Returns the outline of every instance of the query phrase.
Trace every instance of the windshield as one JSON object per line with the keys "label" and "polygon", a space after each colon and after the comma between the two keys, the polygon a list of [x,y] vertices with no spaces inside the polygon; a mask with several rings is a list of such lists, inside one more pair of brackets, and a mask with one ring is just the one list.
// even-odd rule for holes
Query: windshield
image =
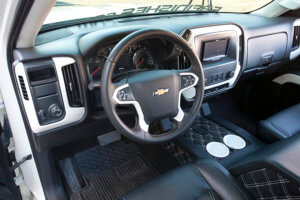
{"label": "windshield", "polygon": [[125,0],[58,0],[45,21],[44,24],[50,24],[72,20],[85,19],[92,19],[96,20],[139,15],[144,15],[164,13],[200,12],[223,12],[244,13],[256,10],[270,3],[273,0]]}

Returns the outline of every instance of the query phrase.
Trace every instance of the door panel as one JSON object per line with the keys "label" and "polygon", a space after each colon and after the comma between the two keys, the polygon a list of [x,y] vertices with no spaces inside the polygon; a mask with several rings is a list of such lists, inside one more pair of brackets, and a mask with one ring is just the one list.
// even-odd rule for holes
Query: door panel
{"label": "door panel", "polygon": [[1,94],[1,90],[0,92],[0,123],[3,124],[4,117],[5,111],[3,99]]}
{"label": "door panel", "polygon": [[[15,184],[13,178],[12,173],[10,173],[10,169],[8,159],[8,154],[7,150],[3,147],[2,139],[0,141],[0,199],[7,200],[16,200],[21,199],[21,195],[19,190]],[[2,138],[2,128],[1,123],[0,126],[0,138]]]}

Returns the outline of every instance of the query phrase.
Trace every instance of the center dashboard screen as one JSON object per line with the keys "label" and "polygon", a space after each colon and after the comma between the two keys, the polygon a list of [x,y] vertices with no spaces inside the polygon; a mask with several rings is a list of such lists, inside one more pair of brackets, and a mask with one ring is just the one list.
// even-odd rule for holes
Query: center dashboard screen
{"label": "center dashboard screen", "polygon": [[219,40],[208,41],[203,43],[203,52],[202,61],[215,61],[220,59],[226,56],[227,52],[228,44],[229,39],[217,39]]}

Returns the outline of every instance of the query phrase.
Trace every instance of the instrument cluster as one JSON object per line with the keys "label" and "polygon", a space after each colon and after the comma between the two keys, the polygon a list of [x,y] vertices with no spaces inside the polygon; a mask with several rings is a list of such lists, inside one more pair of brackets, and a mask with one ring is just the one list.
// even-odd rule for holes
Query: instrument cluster
{"label": "instrument cluster", "polygon": [[[148,70],[155,69],[155,60],[154,55],[151,48],[149,48],[147,44],[141,43],[136,43],[138,44],[133,44],[127,47],[127,48],[123,53],[115,67],[114,72],[114,77],[119,76],[117,77],[121,77],[126,75],[132,72],[132,73],[137,72],[141,70]],[[89,78],[92,83],[99,83],[101,79],[101,74],[107,58],[114,47],[116,43],[100,48],[95,54],[95,55],[88,59],[87,64],[87,69]]]}

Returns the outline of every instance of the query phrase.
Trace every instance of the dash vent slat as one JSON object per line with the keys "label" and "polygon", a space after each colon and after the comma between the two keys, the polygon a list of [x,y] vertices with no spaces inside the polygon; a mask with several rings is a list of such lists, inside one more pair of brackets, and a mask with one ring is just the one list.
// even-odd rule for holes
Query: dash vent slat
{"label": "dash vent slat", "polygon": [[292,49],[298,48],[300,43],[300,26],[294,26],[294,33],[293,38]]}
{"label": "dash vent slat", "polygon": [[179,69],[185,69],[189,68],[191,64],[190,61],[187,56],[183,51],[179,56]]}
{"label": "dash vent slat", "polygon": [[66,86],[67,94],[69,102],[69,105],[72,107],[82,107],[83,103],[82,104],[82,99],[80,93],[79,87],[76,74],[75,71],[75,64],[71,64],[63,67],[62,68],[63,75]]}
{"label": "dash vent slat", "polygon": [[24,78],[22,76],[18,76],[19,81],[21,88],[21,92],[22,90],[23,97],[25,100],[29,100],[28,94],[26,88],[24,81]]}

